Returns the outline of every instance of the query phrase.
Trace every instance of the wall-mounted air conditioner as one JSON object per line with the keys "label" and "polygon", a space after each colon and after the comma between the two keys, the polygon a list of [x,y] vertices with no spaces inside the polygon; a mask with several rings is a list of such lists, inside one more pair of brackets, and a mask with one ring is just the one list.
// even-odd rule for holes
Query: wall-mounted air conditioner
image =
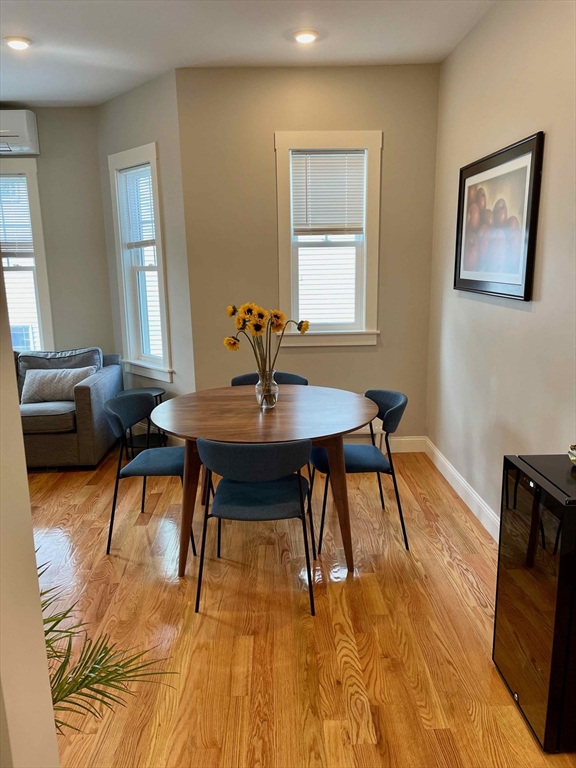
{"label": "wall-mounted air conditioner", "polygon": [[39,155],[39,143],[36,116],[31,110],[0,110],[0,155],[4,156],[27,155]]}

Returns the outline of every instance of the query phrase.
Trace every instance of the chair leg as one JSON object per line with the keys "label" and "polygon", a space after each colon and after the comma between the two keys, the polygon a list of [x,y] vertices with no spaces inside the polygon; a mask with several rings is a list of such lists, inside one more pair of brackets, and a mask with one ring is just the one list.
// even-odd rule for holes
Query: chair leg
{"label": "chair leg", "polygon": [[220,558],[221,556],[221,541],[222,523],[222,519],[218,517],[217,543],[217,557]]}
{"label": "chair leg", "polygon": [[306,524],[304,502],[304,497],[302,492],[301,477],[301,472],[299,469],[297,473],[300,505],[300,517],[302,524],[304,544],[306,562],[309,593],[311,615],[315,616],[312,576]]}
{"label": "chair leg", "polygon": [[324,489],[322,510],[319,536],[318,545],[318,555],[320,555],[322,549],[324,529],[326,510],[327,504],[327,500],[329,481],[329,474],[327,474]]}
{"label": "chair leg", "polygon": [[308,582],[310,605],[311,615],[315,617],[315,608],[314,601],[312,577],[310,559],[307,536],[306,525],[304,514],[303,513],[301,519],[302,523],[304,544],[306,562]]}
{"label": "chair leg", "polygon": [[312,471],[310,477],[310,484],[309,486],[310,498],[312,495],[314,484],[316,474],[316,470],[315,467],[312,467]]}
{"label": "chair leg", "polygon": [[144,476],[143,479],[142,497],[141,504],[141,513],[144,513],[145,509],[146,489],[146,484],[147,478],[148,477]]}
{"label": "chair leg", "polygon": [[309,520],[311,541],[313,560],[317,560],[317,556],[315,540],[314,524],[312,511],[312,507],[310,495],[308,492],[307,505],[307,509]]}
{"label": "chair leg", "polygon": [[402,530],[405,546],[406,550],[409,550],[409,547],[406,529],[400,499],[395,473],[394,469],[392,467],[392,474],[393,482],[395,493],[399,514]]}
{"label": "chair leg", "polygon": [[380,496],[382,509],[385,510],[385,504],[382,485],[380,473],[376,472],[377,476],[379,489]]}
{"label": "chair leg", "polygon": [[388,438],[388,433],[386,433],[385,437],[388,459],[390,466],[398,509],[405,545],[406,550],[409,550],[408,540],[404,520],[400,499],[393,461]]}
{"label": "chair leg", "polygon": [[107,556],[110,552],[111,543],[112,537],[114,520],[117,501],[119,481],[120,479],[120,472],[122,464],[122,460],[124,447],[124,443],[122,442],[120,448],[115,484],[112,506],[108,538],[106,552]]}
{"label": "chair leg", "polygon": [[208,497],[205,503],[205,514],[203,524],[200,559],[198,575],[197,594],[196,598],[195,611],[197,614],[199,611],[200,601],[202,580],[204,561],[207,529],[209,504]]}

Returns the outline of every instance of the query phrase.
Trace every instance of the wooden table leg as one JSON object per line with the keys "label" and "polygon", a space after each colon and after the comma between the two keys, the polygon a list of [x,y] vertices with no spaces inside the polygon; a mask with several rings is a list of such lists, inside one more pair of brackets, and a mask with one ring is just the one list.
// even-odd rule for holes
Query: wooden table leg
{"label": "wooden table leg", "polygon": [[344,452],[343,436],[339,435],[322,442],[327,452],[330,470],[330,479],[335,503],[338,515],[348,571],[353,573],[354,569],[348,499]]}
{"label": "wooden table leg", "polygon": [[195,440],[186,440],[185,455],[183,490],[183,496],[181,516],[180,541],[179,556],[178,577],[185,577],[186,563],[191,529],[194,513],[199,478],[201,463],[197,449]]}

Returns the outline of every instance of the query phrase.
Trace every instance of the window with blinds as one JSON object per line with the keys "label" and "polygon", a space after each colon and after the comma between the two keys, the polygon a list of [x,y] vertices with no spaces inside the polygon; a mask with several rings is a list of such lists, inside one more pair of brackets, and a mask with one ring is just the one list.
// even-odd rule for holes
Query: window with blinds
{"label": "window with blinds", "polygon": [[120,235],[122,239],[124,283],[128,313],[127,322],[132,357],[162,361],[164,348],[162,314],[157,256],[153,189],[150,163],[119,170],[117,174],[117,191]]}
{"label": "window with blinds", "polygon": [[13,349],[19,352],[42,349],[42,340],[34,247],[34,239],[31,218],[27,179],[26,174],[0,174],[0,247]]}
{"label": "window with blinds", "polygon": [[291,150],[290,155],[291,233],[292,237],[292,307],[298,318],[310,320],[312,330],[358,330],[364,328],[366,184],[366,150]]}

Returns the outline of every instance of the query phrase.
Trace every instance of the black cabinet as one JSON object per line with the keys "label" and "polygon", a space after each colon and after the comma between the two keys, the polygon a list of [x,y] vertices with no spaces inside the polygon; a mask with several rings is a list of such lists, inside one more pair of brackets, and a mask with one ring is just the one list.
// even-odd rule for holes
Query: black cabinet
{"label": "black cabinet", "polygon": [[508,456],[504,458],[502,502],[493,652],[493,659],[517,704],[536,737],[545,750],[551,752],[576,750],[576,470],[566,455],[552,456]]}

